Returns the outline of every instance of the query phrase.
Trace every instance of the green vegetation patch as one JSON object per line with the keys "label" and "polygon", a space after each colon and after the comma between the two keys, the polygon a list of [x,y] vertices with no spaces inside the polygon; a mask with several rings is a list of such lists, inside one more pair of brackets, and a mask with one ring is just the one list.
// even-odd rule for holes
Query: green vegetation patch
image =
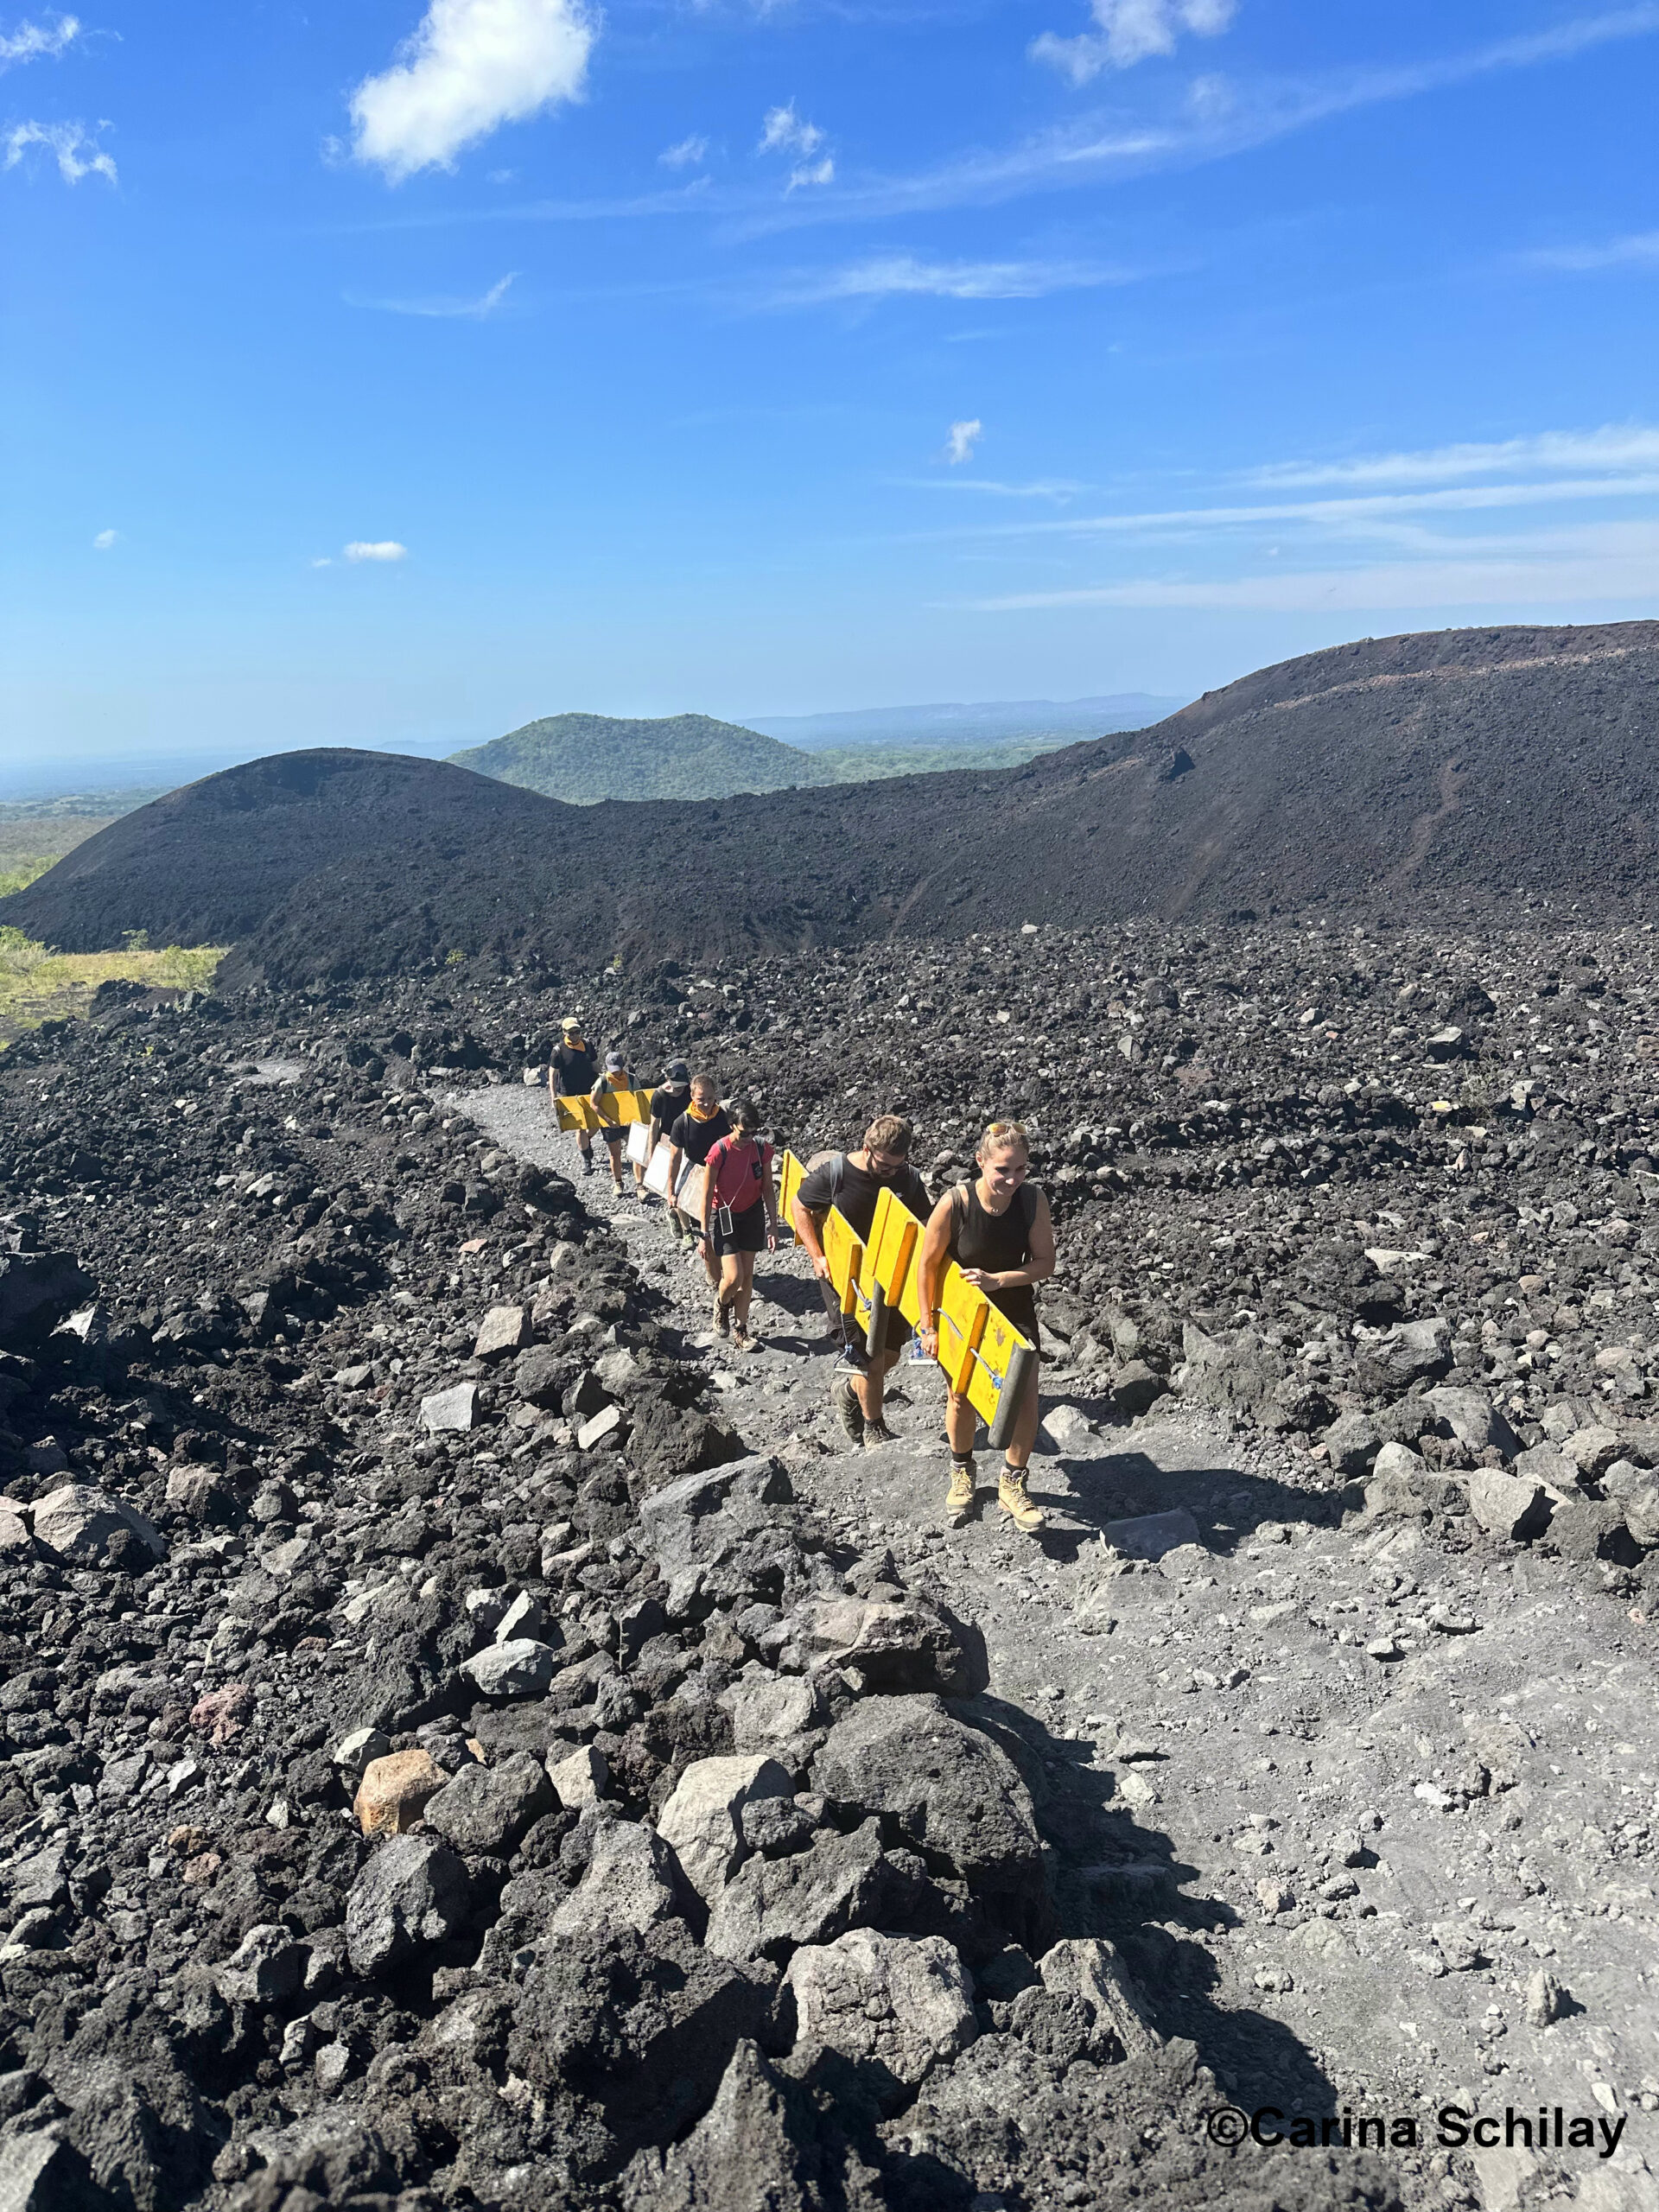
{"label": "green vegetation patch", "polygon": [[16,927],[0,927],[0,1049],[48,1020],[82,1014],[102,983],[113,980],[133,981],[149,988],[203,988],[210,984],[227,947],[149,947],[142,932],[133,933],[122,950],[87,954],[61,954],[30,938]]}

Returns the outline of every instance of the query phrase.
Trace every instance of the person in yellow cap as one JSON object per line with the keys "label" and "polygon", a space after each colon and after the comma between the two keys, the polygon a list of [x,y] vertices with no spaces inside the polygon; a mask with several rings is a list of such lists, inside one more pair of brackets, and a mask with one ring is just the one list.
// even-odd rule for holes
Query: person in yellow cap
{"label": "person in yellow cap", "polygon": [[[550,1096],[571,1096],[591,1093],[599,1075],[597,1055],[585,1040],[580,1020],[574,1015],[564,1018],[561,1024],[561,1043],[552,1054],[550,1068]],[[584,1175],[593,1171],[592,1138],[585,1128],[575,1132]]]}

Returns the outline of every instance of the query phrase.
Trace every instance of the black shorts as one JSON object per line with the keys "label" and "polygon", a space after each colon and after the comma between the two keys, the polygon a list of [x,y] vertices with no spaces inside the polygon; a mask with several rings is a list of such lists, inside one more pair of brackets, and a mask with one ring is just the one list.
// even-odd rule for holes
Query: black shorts
{"label": "black shorts", "polygon": [[718,1257],[731,1254],[760,1252],[766,1246],[766,1211],[764,1205],[758,1200],[749,1207],[729,1216],[732,1224],[729,1231],[721,1230],[722,1210],[716,1206],[711,1216],[714,1254]]}

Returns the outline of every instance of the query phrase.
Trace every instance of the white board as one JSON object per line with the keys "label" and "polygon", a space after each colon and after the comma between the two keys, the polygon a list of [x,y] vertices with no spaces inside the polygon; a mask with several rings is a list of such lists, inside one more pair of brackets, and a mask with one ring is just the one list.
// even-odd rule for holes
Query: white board
{"label": "white board", "polygon": [[645,1173],[645,1187],[664,1199],[669,1196],[670,1168],[672,1157],[672,1146],[665,1140],[659,1143],[652,1154]]}
{"label": "white board", "polygon": [[632,1165],[643,1167],[646,1165],[651,1154],[652,1124],[637,1122],[629,1125],[626,1147],[627,1159]]}

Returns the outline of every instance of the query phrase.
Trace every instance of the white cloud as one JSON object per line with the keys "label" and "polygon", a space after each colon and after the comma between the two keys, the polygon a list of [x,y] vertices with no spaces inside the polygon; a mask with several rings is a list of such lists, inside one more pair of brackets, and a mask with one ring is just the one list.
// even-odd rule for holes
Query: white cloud
{"label": "white cloud", "polygon": [[1521,470],[1602,470],[1617,474],[1659,467],[1659,429],[1639,425],[1608,426],[1592,430],[1549,432],[1493,442],[1471,442],[1325,463],[1279,463],[1249,472],[1246,480],[1264,487],[1430,482]]}
{"label": "white cloud", "polygon": [[310,563],[310,566],[315,569],[323,569],[333,565],[332,556],[315,556]]}
{"label": "white cloud", "polygon": [[0,34],[0,70],[41,58],[55,58],[61,55],[79,36],[82,26],[74,16],[63,16],[50,24],[39,24],[25,20],[10,34]]}
{"label": "white cloud", "polygon": [[945,449],[945,458],[953,467],[972,459],[975,447],[982,434],[982,423],[977,418],[953,422],[950,426]]}
{"label": "white cloud", "polygon": [[1092,11],[1099,32],[1067,38],[1046,32],[1032,43],[1031,57],[1055,67],[1078,86],[1089,81],[1107,68],[1125,69],[1149,58],[1173,54],[1183,33],[1211,38],[1226,30],[1236,12],[1236,0],[1093,0]]}
{"label": "white cloud", "polygon": [[798,188],[826,185],[832,181],[835,175],[835,163],[833,156],[826,156],[816,162],[800,164],[791,170],[787,180],[786,191],[792,192]]}
{"label": "white cloud", "polygon": [[1530,535],[1471,549],[1441,540],[1433,559],[1217,579],[1142,577],[1077,589],[1020,594],[973,602],[978,611],[1007,612],[1071,607],[1179,608],[1285,613],[1495,606],[1541,608],[1584,603],[1650,602],[1659,564],[1659,523],[1598,525],[1580,531]]}
{"label": "white cloud", "polygon": [[380,166],[395,182],[429,167],[451,168],[457,155],[507,122],[523,121],[556,104],[581,98],[596,23],[580,0],[430,0],[427,13],[391,68],[360,83],[351,99],[356,158]]}
{"label": "white cloud", "polygon": [[676,169],[701,165],[706,159],[709,143],[706,136],[694,134],[664,149],[658,156],[659,164]]}
{"label": "white cloud", "polygon": [[1103,265],[1069,263],[927,261],[909,253],[876,255],[857,263],[805,277],[779,290],[777,304],[815,304],[837,301],[906,296],[925,296],[964,301],[1041,297],[1053,292],[1133,281],[1133,272]]}
{"label": "white cloud", "polygon": [[758,150],[764,152],[785,151],[804,156],[810,155],[824,143],[826,135],[822,129],[798,116],[792,99],[787,105],[770,109],[764,118],[763,131]]}
{"label": "white cloud", "polygon": [[113,529],[105,529],[97,533],[92,541],[93,548],[100,551],[108,551],[118,543],[118,533]]}
{"label": "white cloud", "polygon": [[501,304],[518,272],[509,272],[477,298],[468,300],[447,297],[419,299],[360,299],[346,295],[348,303],[383,312],[429,319],[486,319]]}
{"label": "white cloud", "polygon": [[1628,235],[1598,245],[1540,250],[1522,257],[1530,265],[1570,272],[1591,272],[1616,268],[1659,268],[1659,231]]}
{"label": "white cloud", "polygon": [[407,557],[407,547],[397,541],[352,541],[343,547],[344,558],[352,563],[397,563]]}
{"label": "white cloud", "polygon": [[[30,120],[11,126],[4,134],[3,168],[9,170],[19,165],[29,147],[45,148],[50,154],[63,181],[73,185],[89,174],[99,174],[112,184],[118,181],[117,167],[111,156],[99,148],[95,137],[86,126],[78,123],[43,124]],[[100,122],[98,130],[110,126]]]}

